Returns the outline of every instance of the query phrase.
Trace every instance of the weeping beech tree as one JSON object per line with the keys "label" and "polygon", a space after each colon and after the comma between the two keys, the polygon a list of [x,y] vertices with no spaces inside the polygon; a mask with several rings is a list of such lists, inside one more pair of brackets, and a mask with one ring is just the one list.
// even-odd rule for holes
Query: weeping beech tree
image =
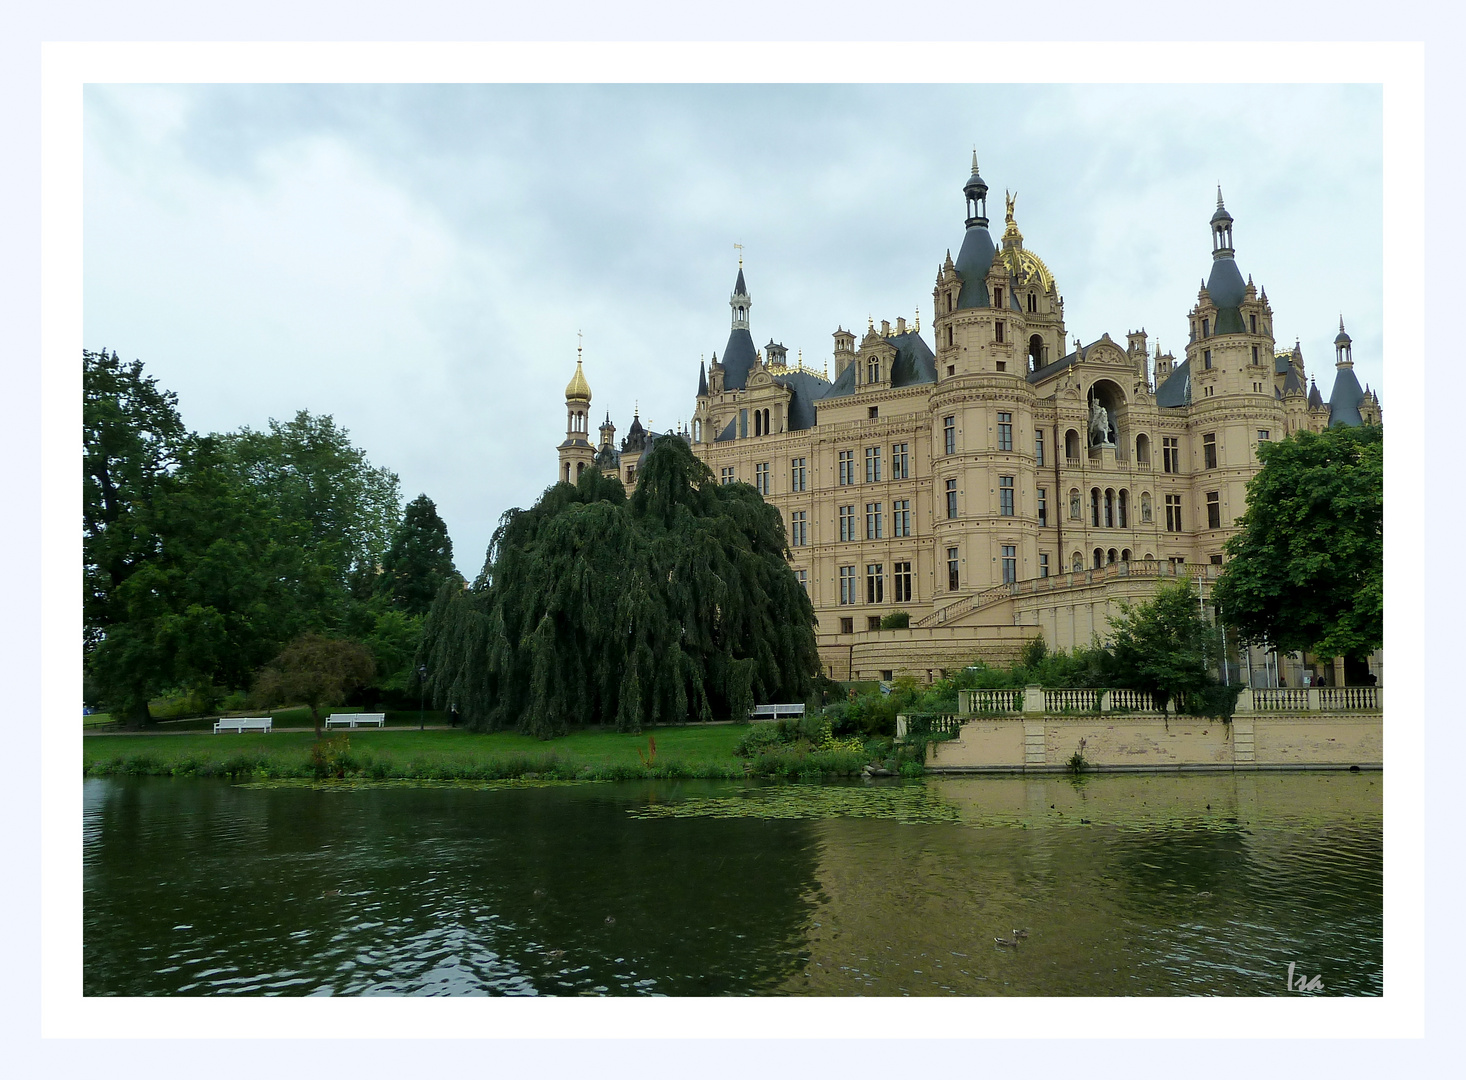
{"label": "weeping beech tree", "polygon": [[556,483],[532,509],[507,511],[493,537],[484,569],[469,590],[445,583],[427,617],[420,654],[437,707],[457,706],[467,725],[476,730],[513,729],[545,739],[563,734],[574,724],[613,724],[618,731],[635,732],[646,726],[746,715],[756,701],[804,701],[818,665],[812,605],[787,564],[782,517],[747,484],[720,485],[680,438],[662,438],[645,460],[635,494],[629,501],[619,480],[588,469],[576,485]]}

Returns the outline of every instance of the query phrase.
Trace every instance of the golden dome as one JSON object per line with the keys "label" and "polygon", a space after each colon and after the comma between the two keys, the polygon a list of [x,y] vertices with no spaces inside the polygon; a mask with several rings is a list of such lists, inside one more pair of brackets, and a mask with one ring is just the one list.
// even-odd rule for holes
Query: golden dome
{"label": "golden dome", "polygon": [[591,392],[582,370],[582,363],[578,359],[575,374],[566,387],[565,396],[567,401],[583,401],[589,403],[591,399]]}

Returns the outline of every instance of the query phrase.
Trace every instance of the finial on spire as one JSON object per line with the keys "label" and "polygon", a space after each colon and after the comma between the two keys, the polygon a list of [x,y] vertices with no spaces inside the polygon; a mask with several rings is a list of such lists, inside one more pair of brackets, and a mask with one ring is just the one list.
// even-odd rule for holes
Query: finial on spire
{"label": "finial on spire", "polygon": [[583,336],[582,331],[577,330],[577,337],[578,341],[577,346],[577,353],[578,363],[580,362],[583,348]]}
{"label": "finial on spire", "polygon": [[1219,209],[1224,208],[1222,191],[1218,182],[1217,191],[1217,206]]}
{"label": "finial on spire", "polygon": [[734,243],[734,247],[740,252],[738,258],[740,271],[743,267],[743,248],[745,246],[741,243]]}
{"label": "finial on spire", "polygon": [[1345,328],[1344,325],[1344,320],[1342,314],[1340,314],[1339,323],[1339,328],[1340,332],[1343,332]]}
{"label": "finial on spire", "polygon": [[975,175],[979,172],[978,160],[976,153],[975,144],[972,151],[972,170]]}

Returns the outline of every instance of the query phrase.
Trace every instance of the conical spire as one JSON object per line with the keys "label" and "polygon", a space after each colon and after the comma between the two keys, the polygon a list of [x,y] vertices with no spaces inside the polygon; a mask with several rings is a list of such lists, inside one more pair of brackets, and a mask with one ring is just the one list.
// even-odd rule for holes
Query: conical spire
{"label": "conical spire", "polygon": [[700,369],[698,391],[699,398],[708,394],[708,385],[706,373],[706,365],[700,360]]}

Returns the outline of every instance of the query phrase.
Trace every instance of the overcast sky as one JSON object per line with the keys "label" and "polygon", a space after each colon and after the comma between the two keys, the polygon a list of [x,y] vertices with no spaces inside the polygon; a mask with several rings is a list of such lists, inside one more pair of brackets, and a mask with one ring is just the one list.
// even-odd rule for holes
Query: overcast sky
{"label": "overcast sky", "polygon": [[1341,312],[1353,340],[1357,375],[1391,404],[1382,379],[1382,98],[1377,86],[715,86],[89,86],[85,98],[84,343],[136,359],[178,395],[185,424],[201,432],[260,426],[301,409],[334,415],[374,462],[400,474],[405,500],[426,491],[450,527],[459,569],[472,578],[502,511],[531,504],[554,477],[579,329],[596,424],[608,410],[623,436],[637,401],[645,425],[663,431],[692,416],[699,358],[724,348],[739,243],[743,243],[755,341],[777,340],[816,365],[830,356],[833,330],[917,313],[930,342],[931,292],[939,262],[962,242],[964,184],[975,144],[998,237],[1004,188],[1017,191],[1016,218],[1029,246],[1056,274],[1071,341],[1143,328],[1165,348],[1183,354],[1187,313],[1210,266],[1209,222],[1219,182],[1234,219],[1238,266],[1269,294],[1280,347],[1297,339],[1326,399],[1333,384],[1333,341]]}

